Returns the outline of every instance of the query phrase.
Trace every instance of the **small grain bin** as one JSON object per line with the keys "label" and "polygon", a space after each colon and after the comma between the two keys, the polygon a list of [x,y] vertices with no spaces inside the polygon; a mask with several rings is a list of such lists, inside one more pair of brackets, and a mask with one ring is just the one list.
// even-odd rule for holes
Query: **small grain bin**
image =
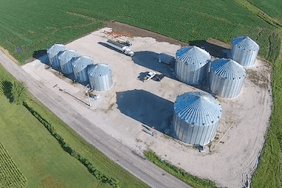
{"label": "small grain bin", "polygon": [[64,51],[66,50],[65,46],[61,44],[55,44],[53,45],[47,49],[47,55],[49,59],[50,66],[51,66],[56,69],[60,67],[60,64],[58,59],[58,55]]}
{"label": "small grain bin", "polygon": [[112,75],[112,71],[110,66],[105,64],[98,64],[96,65],[90,65],[88,69],[89,82],[92,89],[96,90],[97,91],[104,91],[108,90],[112,87],[113,83]]}
{"label": "small grain bin", "polygon": [[88,77],[87,70],[88,65],[94,64],[94,62],[90,57],[84,56],[82,56],[74,60],[72,64],[73,68],[74,76],[76,81],[82,83],[87,83],[89,79]]}
{"label": "small grain bin", "polygon": [[174,113],[173,120],[172,124],[174,132],[176,138],[186,143],[193,145],[206,145],[215,137],[218,124],[222,114],[222,109],[218,101],[211,95],[207,93],[201,92],[190,92],[178,96],[174,105]]}
{"label": "small grain bin", "polygon": [[244,80],[246,73],[245,69],[239,64],[236,62],[230,59],[217,59],[212,62],[210,68],[210,88],[211,92],[221,97],[226,98],[233,98],[239,96]]}
{"label": "small grain bin", "polygon": [[194,46],[187,46],[189,47],[184,47],[176,51],[176,57],[175,68],[176,76],[179,80],[188,84],[195,85],[199,85],[202,81],[202,80],[206,78],[206,65],[211,59],[211,57],[209,53],[202,49],[198,47]]}
{"label": "small grain bin", "polygon": [[240,64],[245,67],[250,67],[254,65],[256,61],[257,56],[259,49],[259,45],[249,37],[247,36],[241,36],[239,37],[233,38],[232,42],[231,59],[232,59]]}
{"label": "small grain bin", "polygon": [[79,56],[76,51],[72,50],[67,50],[65,51],[58,56],[62,73],[66,75],[73,73],[73,71],[72,62]]}

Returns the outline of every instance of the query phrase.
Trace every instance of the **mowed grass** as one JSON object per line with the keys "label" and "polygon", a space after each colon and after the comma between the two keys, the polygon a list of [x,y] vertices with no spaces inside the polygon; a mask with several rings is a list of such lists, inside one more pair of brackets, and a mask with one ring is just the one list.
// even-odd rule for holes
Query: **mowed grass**
{"label": "mowed grass", "polygon": [[[189,42],[197,40],[206,40],[210,38],[215,38],[225,42],[230,43],[233,37],[244,35],[248,35],[259,42],[260,46],[270,46],[268,38],[272,33],[273,27],[257,17],[234,0],[227,1],[215,0],[202,0],[198,1],[178,0],[173,1],[167,0],[145,0],[137,1],[121,0],[117,1],[113,0],[86,0],[82,1],[72,0],[51,1],[35,0],[28,0],[24,1],[16,0],[0,1],[0,44],[22,63],[31,58],[34,52],[45,49],[54,43],[66,43],[78,38],[98,28],[103,26],[103,21],[118,21],[156,32],[185,42]],[[265,58],[269,53],[269,48],[262,48],[260,52]],[[265,35],[259,35],[263,29]]]}
{"label": "mowed grass", "polygon": [[28,106],[32,108],[38,113],[53,126],[56,132],[64,138],[65,142],[69,144],[77,152],[90,161],[95,168],[96,168],[107,176],[113,178],[119,182],[120,187],[131,187],[142,188],[149,187],[144,183],[128,172],[113,161],[108,159],[103,153],[80,137],[79,135],[70,128],[36,99],[30,98],[27,102]]}
{"label": "mowed grass", "polygon": [[[2,95],[0,98],[0,141],[4,146],[23,174],[27,178],[28,188],[74,188],[81,187],[85,188],[100,187],[112,187],[97,181],[95,177],[88,172],[87,168],[82,165],[79,161],[64,151],[57,141],[39,121],[22,105],[11,104],[4,91],[0,88]],[[78,151],[94,165],[98,169],[108,177],[116,179],[119,183],[120,187],[149,187],[109,159],[95,148],[87,143],[74,132],[67,127],[63,122],[37,101],[28,95],[27,103],[35,110],[39,113],[55,128],[56,132],[64,138],[66,142]],[[8,82],[14,79],[0,64],[0,79],[2,83]]]}
{"label": "mowed grass", "polygon": [[269,16],[274,17],[281,21],[282,23],[282,1],[280,0],[248,0],[251,3],[255,6],[259,8],[263,11],[266,12]]}
{"label": "mowed grass", "polygon": [[79,162],[63,151],[59,144],[56,141],[45,129],[22,105],[12,105],[4,95],[0,99],[0,126],[1,130],[0,135],[0,140],[10,154],[10,155],[26,177],[28,182],[28,187],[35,188],[42,187],[71,187],[75,188],[81,186],[90,188],[99,183]]}
{"label": "mowed grass", "polygon": [[1,168],[0,175],[0,187],[7,188],[24,188],[27,184],[27,180],[15,163],[7,151],[4,147],[0,141],[0,170]]}
{"label": "mowed grass", "polygon": [[[260,158],[258,167],[253,177],[252,182],[252,187],[256,188],[265,187],[272,187],[270,188],[277,187],[282,187],[282,127],[282,83],[282,53],[280,53],[280,56],[277,61],[272,64],[273,69],[272,78],[272,88],[274,98],[273,105],[273,111],[271,119],[271,124],[268,130],[268,132],[262,153]],[[280,27],[280,31],[282,35],[282,30]]]}

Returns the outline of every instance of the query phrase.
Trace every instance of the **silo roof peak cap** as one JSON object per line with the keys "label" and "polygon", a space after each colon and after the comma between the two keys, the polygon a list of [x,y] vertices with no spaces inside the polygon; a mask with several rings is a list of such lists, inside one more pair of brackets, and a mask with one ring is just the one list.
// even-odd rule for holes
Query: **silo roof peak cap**
{"label": "silo roof peak cap", "polygon": [[189,124],[193,124],[197,126],[207,126],[214,123],[218,121],[222,114],[222,109],[218,101],[211,95],[207,93],[203,92],[191,92],[178,96],[174,105],[174,109],[176,114],[184,121]]}
{"label": "silo roof peak cap", "polygon": [[61,44],[54,44],[47,49],[47,53],[49,57],[53,57],[59,53],[59,52],[64,51],[66,50],[65,46]]}
{"label": "silo roof peak cap", "polygon": [[231,59],[226,59],[222,58],[224,59],[217,59],[212,62],[210,68],[213,73],[223,78],[231,80],[244,78],[246,75],[246,70],[239,64],[235,61]]}
{"label": "silo roof peak cap", "polygon": [[210,54],[206,51],[196,46],[188,46],[186,47],[180,48],[176,53],[176,59],[177,59],[188,64],[190,64],[201,67],[205,65],[211,58]]}
{"label": "silo roof peak cap", "polygon": [[258,51],[259,49],[259,45],[252,39],[248,36],[239,36],[241,37],[236,37],[232,39],[232,44],[237,45],[247,50],[251,50]]}

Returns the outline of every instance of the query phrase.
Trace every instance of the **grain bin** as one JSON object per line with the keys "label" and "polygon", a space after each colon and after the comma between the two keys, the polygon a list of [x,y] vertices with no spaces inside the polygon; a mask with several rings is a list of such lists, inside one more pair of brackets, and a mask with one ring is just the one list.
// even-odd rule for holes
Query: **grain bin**
{"label": "grain bin", "polygon": [[222,109],[218,101],[211,95],[207,93],[203,92],[188,92],[177,97],[176,101],[174,105],[174,113],[173,120],[172,124],[175,137],[180,140],[186,143],[193,145],[206,145],[215,137],[218,124],[222,114]]}
{"label": "grain bin", "polygon": [[257,56],[259,49],[259,45],[249,37],[247,36],[241,36],[239,37],[233,38],[232,43],[231,57],[232,59],[240,64],[245,67],[250,67],[254,65],[256,61]]}
{"label": "grain bin", "polygon": [[67,50],[65,51],[58,56],[62,73],[66,75],[73,73],[73,71],[72,62],[79,56],[76,51],[72,50]]}
{"label": "grain bin", "polygon": [[112,71],[110,66],[105,64],[98,64],[96,65],[90,65],[88,69],[89,82],[92,89],[96,90],[97,91],[104,91],[108,90],[112,87],[113,83],[112,75]]}
{"label": "grain bin", "polygon": [[239,64],[236,62],[230,59],[217,59],[212,62],[210,68],[210,80],[209,78],[210,84],[210,91],[215,94],[221,97],[226,98],[233,98],[239,96],[244,80],[246,73],[245,69]]}
{"label": "grain bin", "polygon": [[56,69],[60,67],[60,64],[58,59],[58,55],[61,53],[66,50],[65,46],[61,44],[55,44],[51,46],[47,49],[47,55],[49,59],[50,66],[51,66]]}
{"label": "grain bin", "polygon": [[194,46],[187,46],[189,47],[184,47],[176,51],[176,57],[175,68],[176,76],[179,80],[188,84],[195,85],[197,85],[201,83],[206,77],[206,66],[205,66],[211,59],[211,57],[209,53],[202,49],[198,47]]}
{"label": "grain bin", "polygon": [[88,78],[87,69],[88,65],[94,64],[94,61],[89,57],[85,56],[81,56],[81,57],[75,59],[72,64],[73,68],[74,76],[76,81],[82,83],[87,83],[89,79]]}

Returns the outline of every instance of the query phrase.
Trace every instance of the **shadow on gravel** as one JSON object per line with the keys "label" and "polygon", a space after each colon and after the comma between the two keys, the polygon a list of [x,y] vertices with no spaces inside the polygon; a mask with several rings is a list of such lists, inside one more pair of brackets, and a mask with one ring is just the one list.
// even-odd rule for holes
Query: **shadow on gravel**
{"label": "shadow on gravel", "polygon": [[230,49],[225,48],[208,42],[204,40],[194,40],[196,41],[191,41],[189,42],[189,46],[196,46],[205,50],[212,56],[218,58],[229,58],[231,53]]}
{"label": "shadow on gravel", "polygon": [[33,56],[33,58],[40,60],[41,62],[47,65],[51,65],[49,63],[48,55],[47,57],[47,51],[45,50],[37,50],[39,51],[34,51]]}
{"label": "shadow on gravel", "polygon": [[173,103],[169,101],[151,93],[143,90],[128,90],[130,91],[118,92],[116,93],[117,97],[117,101],[118,109],[124,114],[134,119],[139,122],[155,129],[159,131],[164,132],[169,126],[171,122],[171,118],[173,114]]}
{"label": "shadow on gravel", "polygon": [[[135,52],[134,56],[132,58],[134,62],[135,63],[139,65],[155,71],[158,72],[160,72],[162,75],[175,80],[179,81],[175,76],[175,72],[174,63],[171,65],[166,64],[162,63],[159,62],[159,57],[158,59],[159,54],[154,52],[148,51],[138,51],[140,52]],[[206,91],[208,91],[207,84],[208,84],[207,79],[207,77],[202,80],[202,83],[198,85],[190,85],[193,87]],[[147,72],[143,73],[140,73],[138,79],[141,80],[145,77]],[[208,63],[205,68],[206,69],[208,65]]]}
{"label": "shadow on gravel", "polygon": [[174,65],[169,65],[162,63],[159,62],[159,57],[158,59],[159,54],[154,52],[148,51],[138,51],[140,52],[135,52],[133,57],[132,58],[133,62],[139,65],[155,71],[159,72],[165,76],[170,78],[173,79],[177,80],[173,74],[174,70]]}

